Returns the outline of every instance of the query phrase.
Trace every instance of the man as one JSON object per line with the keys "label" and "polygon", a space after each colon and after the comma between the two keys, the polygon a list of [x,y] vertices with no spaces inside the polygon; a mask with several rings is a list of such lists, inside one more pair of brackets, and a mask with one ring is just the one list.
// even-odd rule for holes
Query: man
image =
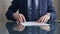
{"label": "man", "polygon": [[[14,0],[12,1],[12,5],[8,8],[8,11],[7,11],[6,16],[8,20],[12,20],[12,21],[15,21],[15,22],[12,22],[12,24],[10,24],[10,26],[7,25],[8,31],[10,29],[9,33],[10,32],[10,34],[54,34],[54,31],[55,31],[55,22],[54,22],[56,18],[56,13],[55,13],[54,7],[53,7],[52,0]],[[40,27],[26,27],[20,24],[20,23],[22,23],[22,22],[26,22],[26,21],[35,21],[39,23],[47,23],[50,24],[50,26],[40,26]],[[13,27],[12,27],[14,24],[16,24],[16,21],[18,21],[20,25],[17,27],[19,29],[19,31],[15,31],[13,30]],[[16,13],[16,12],[19,9],[19,13]],[[13,32],[14,31],[14,32]]]}

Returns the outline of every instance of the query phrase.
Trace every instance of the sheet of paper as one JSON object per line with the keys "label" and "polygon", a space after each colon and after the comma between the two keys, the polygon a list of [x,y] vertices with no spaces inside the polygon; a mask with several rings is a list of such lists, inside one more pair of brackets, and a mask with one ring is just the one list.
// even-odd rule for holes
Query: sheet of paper
{"label": "sheet of paper", "polygon": [[21,25],[28,26],[35,26],[46,25],[51,25],[46,23],[42,23],[32,22],[25,22],[20,24],[23,24]]}

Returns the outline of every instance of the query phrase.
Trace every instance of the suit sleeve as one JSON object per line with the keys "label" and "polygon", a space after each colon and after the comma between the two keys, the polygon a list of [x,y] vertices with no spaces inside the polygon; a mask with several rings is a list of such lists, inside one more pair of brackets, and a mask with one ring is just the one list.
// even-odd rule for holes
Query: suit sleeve
{"label": "suit sleeve", "polygon": [[18,0],[13,0],[11,6],[9,7],[7,13],[6,11],[6,16],[8,20],[15,21],[17,20],[15,19],[14,18],[13,13],[15,13],[18,9]]}
{"label": "suit sleeve", "polygon": [[53,0],[48,0],[48,12],[52,14],[51,15],[50,17],[51,17],[49,21],[48,20],[49,25],[50,23],[51,31],[55,31],[56,27],[56,22],[55,21],[57,17],[56,18],[56,13],[54,9],[54,7],[52,1]]}
{"label": "suit sleeve", "polygon": [[51,13],[51,17],[49,21],[51,22],[55,21],[56,17],[56,13],[54,9],[54,7],[52,1],[53,0],[48,0],[48,12]]}

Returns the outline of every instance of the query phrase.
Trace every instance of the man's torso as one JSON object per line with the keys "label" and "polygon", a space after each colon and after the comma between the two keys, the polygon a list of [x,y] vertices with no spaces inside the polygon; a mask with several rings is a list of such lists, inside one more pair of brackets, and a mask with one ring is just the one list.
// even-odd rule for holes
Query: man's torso
{"label": "man's torso", "polygon": [[[32,21],[35,21],[38,19],[42,16],[47,13],[47,10],[48,10],[47,0],[40,0],[40,3],[39,3],[40,6],[39,9],[36,12],[35,16],[37,16],[36,19],[35,18]],[[27,20],[29,21],[30,20],[28,16],[29,13],[32,13],[29,11],[29,13],[28,13],[28,1],[27,0],[20,0],[18,1],[19,4],[18,5],[19,6],[19,11],[20,13],[23,13]],[[39,0],[38,0],[39,1]],[[33,15],[34,16],[34,15]],[[38,15],[38,16],[37,15]]]}

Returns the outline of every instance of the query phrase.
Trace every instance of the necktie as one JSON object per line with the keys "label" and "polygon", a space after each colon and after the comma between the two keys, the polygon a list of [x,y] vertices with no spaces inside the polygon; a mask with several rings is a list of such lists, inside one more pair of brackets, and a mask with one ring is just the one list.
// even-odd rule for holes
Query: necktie
{"label": "necktie", "polygon": [[32,5],[32,10],[35,10],[36,7],[35,0],[33,0],[31,1]]}
{"label": "necktie", "polygon": [[32,13],[32,20],[34,21],[37,15],[36,14],[36,5],[35,0],[32,0],[31,3],[32,11],[31,9]]}

